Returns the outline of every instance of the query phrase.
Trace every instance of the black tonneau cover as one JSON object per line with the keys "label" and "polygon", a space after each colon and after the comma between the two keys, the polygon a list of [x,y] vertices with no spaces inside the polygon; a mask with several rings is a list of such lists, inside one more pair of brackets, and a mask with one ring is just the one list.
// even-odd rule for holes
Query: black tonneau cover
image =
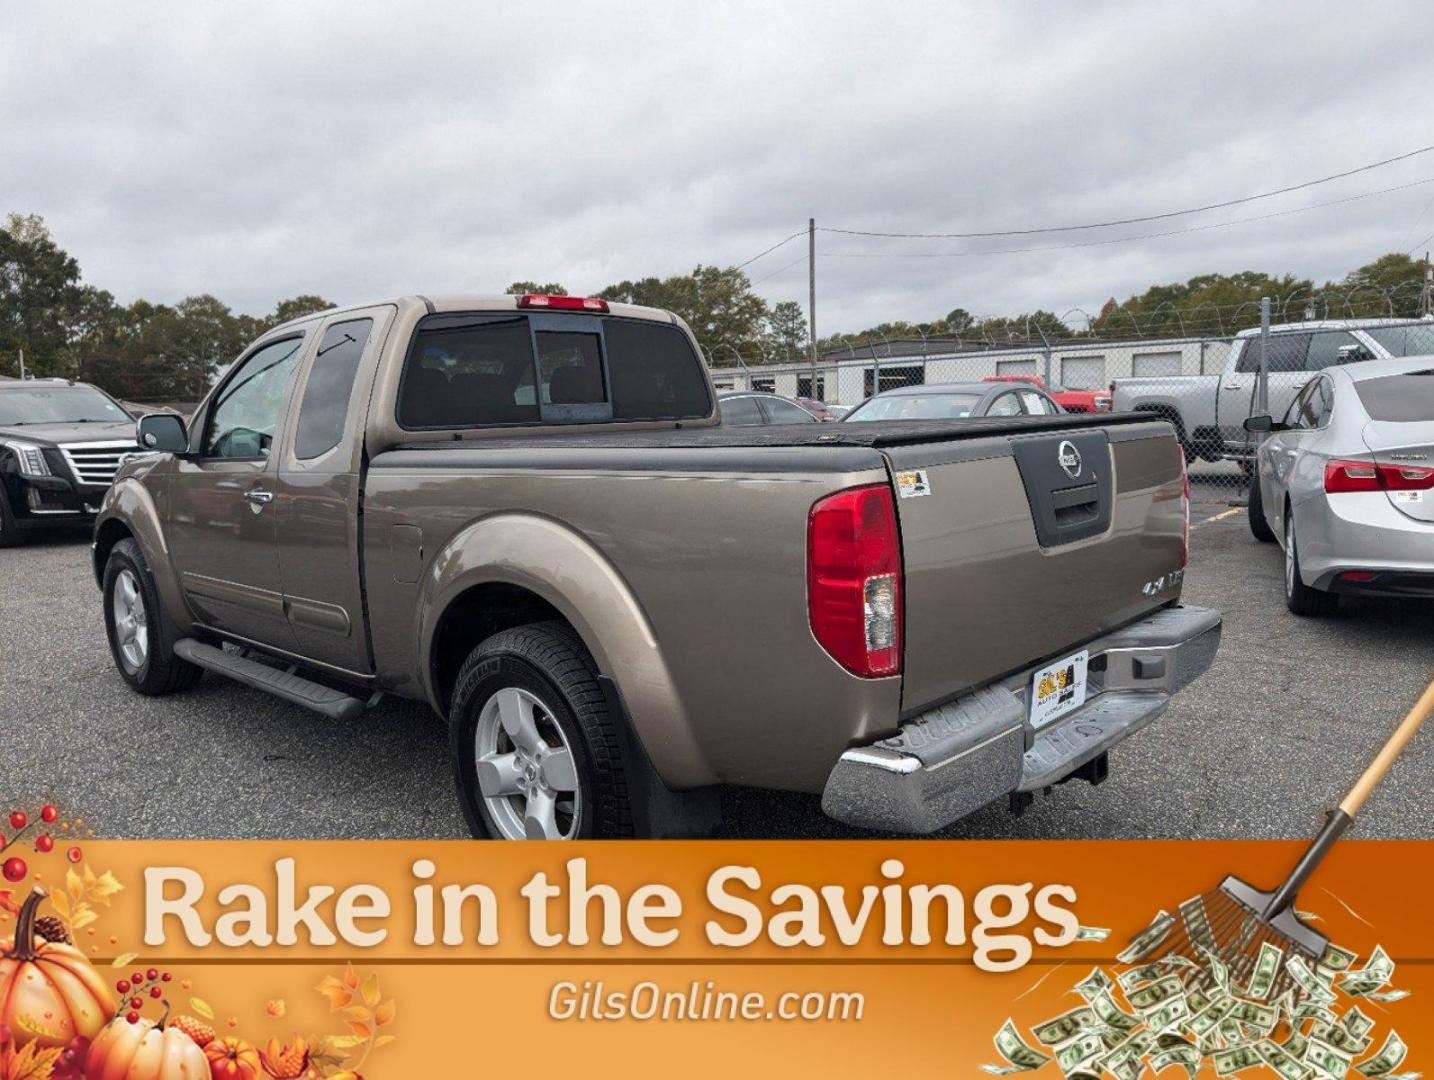
{"label": "black tonneau cover", "polygon": [[1076,413],[1047,416],[960,418],[935,421],[904,420],[752,426],[677,427],[655,430],[635,430],[619,427],[599,433],[563,433],[561,429],[549,429],[540,434],[483,437],[445,441],[401,444],[395,450],[451,451],[459,443],[493,449],[581,448],[604,449],[632,448],[753,447],[803,447],[827,445],[868,448],[880,448],[979,438],[998,434],[1013,435],[1092,427],[1101,428],[1150,423],[1161,419],[1148,413]]}

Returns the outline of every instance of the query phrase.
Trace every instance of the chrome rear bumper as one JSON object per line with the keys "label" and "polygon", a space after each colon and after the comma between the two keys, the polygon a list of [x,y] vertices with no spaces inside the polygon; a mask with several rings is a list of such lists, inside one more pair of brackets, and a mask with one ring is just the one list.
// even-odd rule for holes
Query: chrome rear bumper
{"label": "chrome rear bumper", "polygon": [[1222,615],[1213,609],[1167,608],[1085,645],[1090,655],[1087,703],[1049,726],[1035,731],[1029,724],[1026,697],[1032,675],[1041,665],[938,707],[902,725],[898,735],[844,752],[828,778],[821,803],[832,818],[863,827],[915,833],[932,832],[1006,794],[1043,788],[1071,774],[1159,716],[1175,693],[1210,668],[1219,645]]}

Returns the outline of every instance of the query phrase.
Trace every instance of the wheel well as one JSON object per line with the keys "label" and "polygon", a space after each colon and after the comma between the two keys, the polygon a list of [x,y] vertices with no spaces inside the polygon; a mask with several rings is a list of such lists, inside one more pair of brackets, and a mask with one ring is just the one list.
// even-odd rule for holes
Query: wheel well
{"label": "wheel well", "polygon": [[1156,404],[1138,404],[1131,411],[1151,413],[1171,422],[1175,429],[1177,437],[1183,444],[1186,440],[1186,436],[1181,416],[1178,410],[1168,405]]}
{"label": "wheel well", "polygon": [[111,519],[104,522],[97,531],[94,542],[93,557],[94,571],[97,584],[103,584],[104,572],[110,552],[117,543],[133,535],[130,529],[122,522],[116,519]]}
{"label": "wheel well", "polygon": [[475,647],[495,633],[531,623],[549,621],[568,622],[555,607],[536,594],[519,586],[502,583],[487,583],[470,588],[452,601],[439,620],[430,650],[430,673],[440,706],[446,710],[459,669]]}

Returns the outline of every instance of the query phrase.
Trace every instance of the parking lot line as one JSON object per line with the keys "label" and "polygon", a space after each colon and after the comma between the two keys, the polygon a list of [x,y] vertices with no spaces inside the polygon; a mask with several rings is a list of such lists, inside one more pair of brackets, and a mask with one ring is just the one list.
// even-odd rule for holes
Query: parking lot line
{"label": "parking lot line", "polygon": [[1219,521],[1244,512],[1244,508],[1232,508],[1216,514],[1192,524],[1191,529],[1196,528],[1202,525]]}

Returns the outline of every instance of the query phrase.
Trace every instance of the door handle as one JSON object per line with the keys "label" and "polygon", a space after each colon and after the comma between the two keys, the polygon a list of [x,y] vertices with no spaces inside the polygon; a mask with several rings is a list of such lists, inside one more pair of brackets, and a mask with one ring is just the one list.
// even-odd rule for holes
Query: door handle
{"label": "door handle", "polygon": [[245,493],[244,498],[251,503],[260,506],[266,505],[273,501],[274,496],[272,492],[262,489],[252,489]]}
{"label": "door handle", "polygon": [[1241,384],[1235,383],[1237,384],[1225,384],[1223,388],[1227,390],[1239,390],[1244,388]]}

